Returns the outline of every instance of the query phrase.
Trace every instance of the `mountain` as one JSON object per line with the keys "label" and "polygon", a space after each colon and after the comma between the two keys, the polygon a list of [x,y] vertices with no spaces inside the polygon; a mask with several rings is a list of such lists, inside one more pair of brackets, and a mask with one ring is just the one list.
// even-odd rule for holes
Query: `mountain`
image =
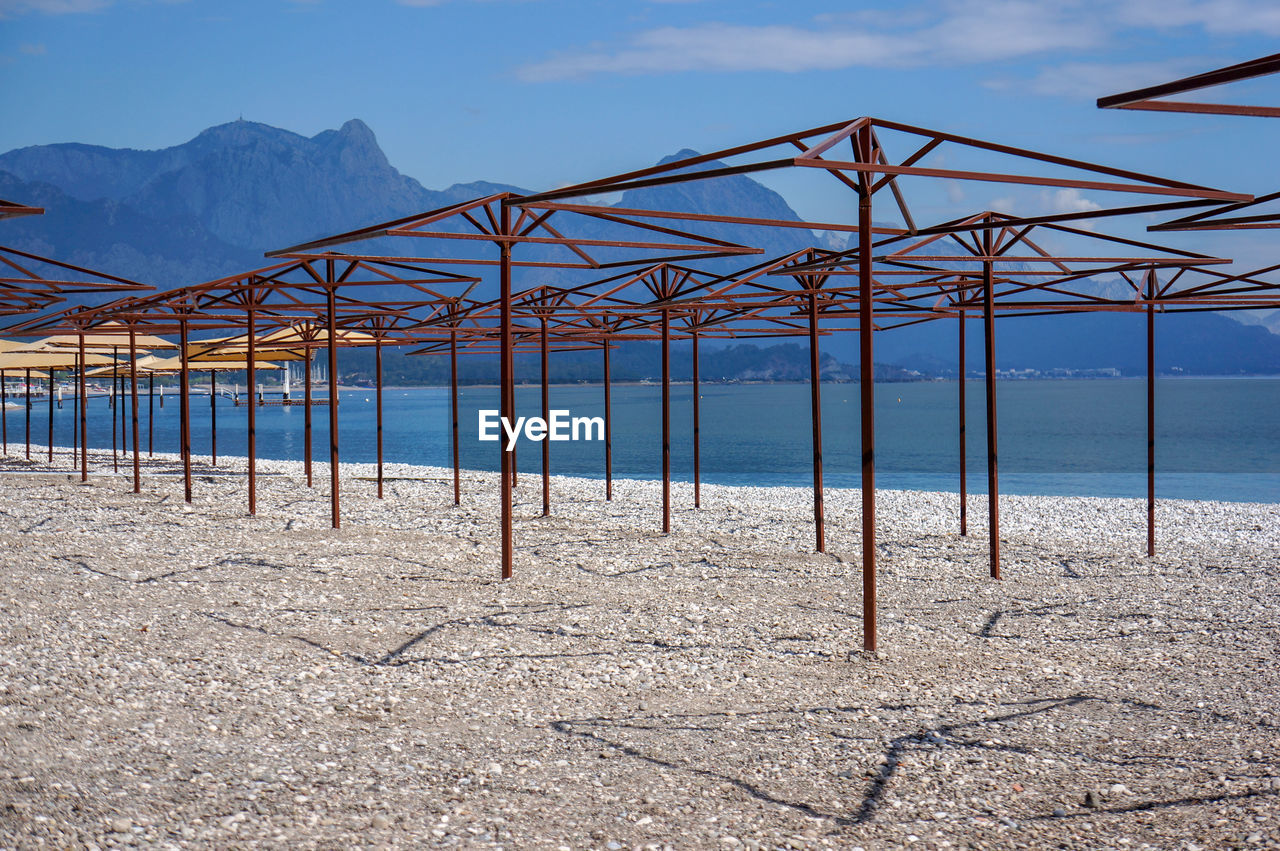
{"label": "mountain", "polygon": [[81,200],[48,183],[23,181],[8,172],[0,171],[0,198],[19,197],[46,210],[45,215],[7,222],[3,231],[4,244],[69,263],[107,271],[143,282],[165,281],[175,283],[213,279],[233,268],[250,268],[261,263],[261,253],[227,243],[214,235],[193,215],[154,216],[123,202],[104,198]]}
{"label": "mountain", "polygon": [[1271,310],[1237,311],[1231,316],[1237,321],[1247,325],[1255,325],[1263,327],[1275,334],[1280,335],[1280,308]]}
{"label": "mountain", "polygon": [[[762,348],[752,344],[736,344],[722,348],[704,348],[700,353],[700,380],[705,382],[742,381],[809,381],[809,348],[792,342]],[[402,352],[388,351],[383,354],[383,379],[390,384],[446,384],[449,380],[449,361],[446,357],[408,356]],[[658,343],[630,342],[621,344],[611,355],[611,378],[618,382],[659,381],[661,374],[661,351]],[[548,372],[552,383],[599,382],[602,376],[600,351],[567,351],[552,353]],[[343,373],[348,381],[374,381],[374,353],[366,348],[343,352]],[[494,382],[496,357],[464,357],[459,360],[459,382],[465,384]],[[843,383],[857,380],[857,369],[827,354],[820,357],[820,371],[824,382]],[[671,369],[672,380],[686,382],[692,380],[692,347],[686,341],[672,344]],[[521,354],[516,357],[516,383],[538,383],[541,368],[536,355]],[[876,381],[920,381],[920,374],[894,366],[876,363]]]}
{"label": "mountain", "polygon": [[[1062,316],[1002,316],[995,322],[995,349],[997,370],[1116,370],[1125,375],[1144,375],[1146,370],[1146,323],[1143,315],[1101,312]],[[1262,374],[1280,373],[1280,336],[1257,326],[1246,326],[1213,312],[1157,314],[1155,326],[1156,369],[1159,373],[1217,375]],[[941,321],[883,331],[875,336],[875,361],[891,362],[933,375],[955,375],[958,357],[958,321]],[[982,325],[976,316],[970,316],[967,329],[966,372],[970,375],[984,371]],[[823,345],[838,358],[849,357],[856,362],[856,336],[848,333],[847,339]]]}
{"label": "mountain", "polygon": [[118,150],[75,144],[28,147],[0,155],[0,169],[27,181],[47,183],[81,202],[114,201],[158,219],[196,220],[214,237],[230,245],[262,251],[365,223],[412,213],[438,204],[441,195],[400,174],[388,163],[370,128],[355,118],[336,130],[325,131],[310,138],[254,122],[239,121],[207,129],[187,143],[159,151]]}
{"label": "mountain", "polygon": [[[264,251],[497,192],[528,193],[526,188],[482,180],[433,191],[393,168],[369,127],[355,118],[338,128],[307,137],[260,123],[237,121],[210,128],[184,144],[152,152],[71,143],[28,147],[0,154],[0,197],[45,206],[47,215],[13,220],[0,226],[2,243],[164,287],[203,281],[266,265]],[[1116,369],[1139,372],[1145,363],[1141,319],[1122,315],[1001,318],[996,350],[1000,369]],[[1247,326],[1211,313],[1160,317],[1158,357],[1163,368],[1195,373],[1280,372],[1280,326],[1280,311],[1256,311],[1232,317],[1255,323]],[[744,174],[626,191],[616,206],[707,213],[729,211],[741,217],[802,221],[781,196]],[[876,360],[932,375],[955,371],[955,322],[936,322],[876,334]],[[768,229],[738,224],[701,222],[696,229],[712,237],[761,246],[766,254],[696,263],[711,271],[726,271],[814,245],[837,247],[850,241],[845,233],[817,234],[805,227]],[[729,377],[789,378],[795,375],[795,358],[766,347],[731,347],[708,340],[704,347],[705,358],[733,351]],[[856,335],[845,333],[823,337],[822,350],[844,371],[857,362]],[[576,232],[600,240],[635,239],[635,229],[599,219],[579,219]],[[571,272],[517,269],[517,282],[564,282]],[[520,257],[531,259],[567,258],[564,247],[521,245]],[[460,256],[472,246],[460,242],[432,248],[445,256]],[[616,258],[622,250],[602,247],[590,250],[601,262]],[[652,377],[645,373],[648,355],[636,355],[636,377]],[[697,155],[687,148],[661,161],[678,162]],[[981,369],[976,347],[969,358],[970,370]],[[664,218],[653,223],[678,229],[685,225]],[[979,340],[979,325],[972,323],[970,340]],[[475,294],[492,294],[492,283],[486,283]],[[708,162],[695,168],[716,168],[723,164]]]}
{"label": "mountain", "polygon": [[[732,175],[701,180],[628,190],[622,194],[617,206],[623,208],[652,209],[677,212],[702,213],[731,210],[732,215],[745,218],[763,218],[797,222],[802,221],[781,196],[745,175]],[[765,228],[713,222],[697,224],[697,231],[702,235],[730,241],[744,241],[764,249],[763,259],[775,257],[814,246],[821,240],[808,228]],[[658,164],[666,165],[700,155],[696,151],[684,149],[674,155],[663,158]],[[678,169],[676,173],[722,168],[727,164],[714,160],[691,169]],[[743,261],[730,259],[731,268],[741,268]],[[666,226],[680,228],[681,224],[665,220]]]}

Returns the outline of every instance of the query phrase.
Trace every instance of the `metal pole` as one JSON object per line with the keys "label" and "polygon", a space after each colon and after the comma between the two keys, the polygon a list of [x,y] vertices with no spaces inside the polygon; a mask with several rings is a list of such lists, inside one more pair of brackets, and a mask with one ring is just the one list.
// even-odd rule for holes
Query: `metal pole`
{"label": "metal pole", "polygon": [[959,446],[959,489],[960,511],[960,536],[967,536],[967,443],[966,420],[966,337],[965,311],[959,311],[958,384]]}
{"label": "metal pole", "polygon": [[458,407],[457,345],[456,338],[456,327],[450,329],[451,396],[450,401],[452,428],[452,445],[454,500],[454,505],[460,505],[460,463],[458,425],[459,414]]}
{"label": "metal pole", "polygon": [[184,498],[187,503],[191,503],[193,494],[191,452],[189,374],[188,345],[188,324],[186,320],[179,321],[181,354],[180,383],[180,452],[183,460],[184,476]]}
{"label": "metal pole", "polygon": [[671,507],[670,484],[670,336],[669,311],[663,309],[661,326],[662,340],[661,366],[662,380],[662,447],[663,511],[662,530],[664,534],[670,532],[670,511]]}
{"label": "metal pole", "polygon": [[327,310],[328,336],[329,429],[330,445],[331,522],[334,529],[340,529],[339,456],[338,405],[339,401],[337,360],[336,325],[336,306],[335,287],[333,281],[333,261],[326,261],[328,265]]}
{"label": "metal pole", "polygon": [[1147,551],[1148,557],[1154,557],[1156,553],[1155,495],[1155,370],[1154,347],[1154,299],[1156,295],[1156,279],[1154,269],[1149,274],[1149,301],[1147,307],[1147,461]]}
{"label": "metal pole", "polygon": [[[72,451],[73,469],[78,462],[79,450],[79,430],[78,426],[79,414],[79,392],[73,390]],[[76,356],[75,370],[72,374],[73,380],[78,381],[78,372],[83,369],[83,365],[80,361],[78,352]]]}
{"label": "metal pole", "polygon": [[80,441],[82,481],[87,481],[88,451],[87,442],[87,398],[86,375],[85,340],[83,333],[78,333],[78,339],[80,368],[78,380]]}
{"label": "metal pole", "polygon": [[26,457],[29,461],[31,457],[31,410],[32,406],[31,397],[31,369],[25,369],[25,423]]}
{"label": "metal pole", "polygon": [[611,377],[610,344],[606,338],[602,343],[603,353],[603,375],[605,435],[605,466],[606,500],[611,501],[613,496],[612,481],[612,440],[611,417]]}
{"label": "metal pole", "polygon": [[48,430],[47,461],[52,464],[53,458],[54,428],[54,393],[55,387],[54,370],[51,366],[48,375]]}
{"label": "metal pole", "polygon": [[[866,174],[859,176],[859,307],[860,385],[861,448],[862,456],[862,526],[864,651],[874,652],[878,646],[875,503],[875,460],[873,334],[872,197],[870,182]],[[857,141],[861,162],[873,163],[871,129],[867,127],[858,132]]]}
{"label": "metal pole", "polygon": [[304,466],[308,488],[313,486],[312,463],[312,361],[313,349],[308,345],[305,349],[304,410]]}
{"label": "metal pole", "polygon": [[256,374],[256,319],[254,310],[247,310],[247,356],[246,360],[248,391],[247,397],[248,405],[247,463],[248,467],[248,514],[256,515],[256,410],[258,406]]}
{"label": "metal pole", "polygon": [[216,467],[217,461],[217,443],[216,439],[217,419],[217,408],[216,401],[217,397],[216,380],[216,370],[211,368],[209,372],[210,378],[210,419],[211,427],[211,465]]}
{"label": "metal pole", "polygon": [[[549,348],[546,315],[540,317],[541,335],[541,390],[542,418],[548,424],[550,420],[549,397]],[[550,516],[550,435],[546,434],[542,442],[542,466],[543,516]]]}
{"label": "metal pole", "polygon": [[[511,293],[511,244],[505,238],[499,242],[500,286],[500,416],[507,417],[509,422],[514,415],[512,314]],[[513,457],[506,450],[506,441],[500,440],[500,494],[501,578],[505,580],[512,577],[513,536],[512,529],[512,491],[514,475]],[[501,234],[505,237],[510,233],[510,209],[504,201],[501,205]]]}
{"label": "metal pole", "polygon": [[818,321],[816,299],[816,293],[810,292],[809,297],[809,321],[811,409],[813,468],[814,512],[816,547],[816,552],[825,552],[825,530],[821,411],[820,356],[818,336]]}
{"label": "metal pole", "polygon": [[150,372],[148,376],[148,454],[151,458],[154,454],[154,412],[155,390],[155,372]]}
{"label": "metal pole", "polygon": [[127,409],[125,404],[126,378],[116,365],[114,369],[118,376],[119,385],[118,404],[118,411],[120,423],[119,444],[120,455],[122,460],[126,457],[128,436],[127,421]]}
{"label": "metal pole", "polygon": [[693,461],[694,501],[695,509],[700,508],[700,438],[699,361],[699,337],[696,331],[692,334],[692,401],[693,423]]}
{"label": "metal pole", "polygon": [[112,383],[109,409],[112,425],[112,448],[113,472],[118,472],[117,448],[118,438],[118,431],[115,413],[118,402],[117,384],[119,379],[118,358],[119,354],[118,347],[113,346]]}
{"label": "metal pole", "polygon": [[375,375],[376,432],[377,468],[377,498],[382,499],[384,495],[383,432],[383,385],[382,362],[382,341],[380,337],[375,339]]}
{"label": "metal pole", "polygon": [[[986,425],[988,464],[989,543],[991,578],[1001,579],[999,525],[999,507],[995,355],[994,350],[994,326],[992,262],[986,259],[983,264],[983,308],[985,357]],[[991,230],[985,230],[983,239],[985,256],[991,256]]]}
{"label": "metal pole", "polygon": [[3,452],[7,456],[7,397],[6,376],[4,371],[0,369],[0,438],[3,442]]}
{"label": "metal pole", "polygon": [[140,493],[140,450],[138,430],[139,418],[139,406],[137,372],[137,358],[136,335],[134,330],[130,329],[129,341],[130,351],[130,379],[131,403],[132,446],[133,450],[134,494]]}
{"label": "metal pole", "polygon": [[[518,445],[514,445],[509,451],[510,461],[510,471],[511,485],[513,489],[518,487],[519,483],[518,460]],[[514,422],[515,414],[515,397],[514,352],[513,348],[511,370],[510,387],[507,393],[510,416]]]}

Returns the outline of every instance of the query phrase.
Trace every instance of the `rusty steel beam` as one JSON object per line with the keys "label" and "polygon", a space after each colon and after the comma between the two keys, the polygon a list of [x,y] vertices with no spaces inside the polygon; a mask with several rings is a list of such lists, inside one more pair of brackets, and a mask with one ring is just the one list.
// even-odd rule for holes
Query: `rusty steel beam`
{"label": "rusty steel beam", "polygon": [[664,310],[661,315],[661,333],[662,337],[661,360],[661,394],[662,439],[661,450],[662,487],[662,531],[665,535],[670,532],[671,526],[670,449],[671,434],[670,425],[670,313]]}
{"label": "rusty steel beam", "polygon": [[217,397],[216,378],[216,370],[209,370],[210,384],[210,414],[211,436],[211,466],[217,466],[217,414],[216,401]]}
{"label": "rusty steel beam", "polygon": [[383,421],[383,380],[382,357],[382,340],[379,336],[375,341],[375,386],[376,422],[377,488],[377,499],[384,499]]}
{"label": "rusty steel beam", "polygon": [[55,380],[54,376],[55,370],[50,368],[48,374],[48,428],[47,451],[47,461],[51,464],[53,460],[54,428],[54,390]]}
{"label": "rusty steel beam", "polygon": [[958,412],[959,426],[958,430],[959,452],[959,534],[967,537],[967,441],[966,418],[966,338],[965,311],[961,310],[959,314],[958,379]]}
{"label": "rusty steel beam", "polygon": [[248,411],[247,415],[248,511],[249,515],[256,515],[256,415],[258,404],[256,374],[256,349],[257,341],[255,311],[249,309],[246,313],[247,332],[246,369]]}
{"label": "rusty steel beam", "polygon": [[[859,176],[859,309],[861,480],[863,610],[863,650],[874,653],[878,647],[876,539],[875,447],[873,333],[872,195],[867,172]],[[871,128],[865,127],[857,132],[856,141],[859,157],[868,164],[873,158]]]}
{"label": "rusty steel beam", "polygon": [[338,410],[339,398],[337,366],[336,309],[332,261],[327,266],[327,310],[329,410],[331,525],[334,530],[341,527],[340,515],[339,435]]}
{"label": "rusty steel beam", "polygon": [[[1155,489],[1155,383],[1154,328],[1155,322],[1154,301],[1148,301],[1146,313],[1146,343],[1147,377],[1146,400],[1147,459],[1147,557],[1154,557],[1156,552]],[[1148,277],[1149,295],[1154,298],[1156,286],[1156,277],[1153,270]]]}
{"label": "rusty steel beam", "polygon": [[85,483],[88,479],[87,416],[87,401],[85,345],[85,334],[81,332],[78,336],[78,356],[81,367],[79,371],[78,380],[79,409],[78,414],[79,420],[81,455],[81,481]]}
{"label": "rusty steel beam", "polygon": [[[137,371],[137,354],[136,333],[130,329],[129,338],[131,414],[133,462],[133,492],[138,495],[141,491],[140,482],[140,446],[138,430],[139,426],[139,405]],[[52,444],[52,409],[50,410],[51,422],[50,428]],[[52,380],[50,391],[52,395]],[[52,379],[52,369],[50,373]]]}
{"label": "rusty steel beam", "polygon": [[450,329],[450,404],[451,426],[451,442],[453,466],[453,476],[454,506],[460,505],[460,466],[459,423],[458,379],[457,368],[457,337],[455,328]]}
{"label": "rusty steel beam", "polygon": [[313,480],[312,457],[313,453],[312,432],[313,421],[312,412],[312,349],[308,346],[304,351],[305,374],[304,379],[304,465],[307,487],[313,487]]}
{"label": "rusty steel beam", "polygon": [[[545,315],[540,319],[541,331],[540,337],[541,397],[541,411],[544,424],[550,422],[549,389],[549,352],[547,319]],[[551,511],[550,448],[550,436],[546,435],[541,442],[542,486],[543,516],[550,516]]]}
{"label": "rusty steel beam", "polygon": [[816,293],[811,291],[808,296],[809,328],[811,431],[811,443],[813,462],[813,503],[815,534],[815,551],[825,553],[825,525],[821,411],[821,387],[818,314]]}
{"label": "rusty steel beam", "polygon": [[[499,242],[500,283],[500,294],[500,416],[514,422],[514,373],[512,321],[511,243]],[[500,575],[503,581],[513,576],[513,512],[514,458],[500,438],[500,532],[501,552]],[[510,230],[510,207],[503,202],[500,212],[502,233]]]}
{"label": "rusty steel beam", "polygon": [[[1001,578],[999,514],[996,377],[994,331],[994,297],[990,261],[984,261],[983,272],[983,307],[985,374],[987,464],[988,476],[988,516],[990,576],[997,580]],[[990,231],[984,231],[984,237],[989,251]]]}
{"label": "rusty steel beam", "polygon": [[184,499],[190,505],[193,497],[190,414],[190,389],[189,385],[190,369],[188,353],[188,320],[184,319],[179,322],[180,336],[180,452],[182,458],[184,473]]}
{"label": "rusty steel beam", "polygon": [[1107,108],[1167,111],[1208,114],[1223,114],[1280,117],[1280,108],[1201,103],[1175,102],[1160,99],[1206,88],[1214,87],[1280,72],[1280,54],[1273,54],[1222,68],[1131,91],[1097,98],[1097,108]]}
{"label": "rusty steel beam", "polygon": [[613,495],[612,470],[612,428],[611,405],[611,383],[610,342],[607,338],[602,341],[603,365],[603,386],[604,408],[605,438],[605,469],[606,501],[612,501]]}
{"label": "rusty steel beam", "polygon": [[[118,371],[113,370],[110,400],[110,411],[112,426],[112,458],[113,472],[118,473],[117,453],[118,443],[118,435],[116,413],[119,378]],[[27,457],[30,457],[30,433],[29,425],[30,393],[29,389],[30,377],[30,370],[27,370],[27,382],[28,386],[27,395],[28,422],[27,431]],[[113,348],[113,359],[118,360],[118,348]]]}
{"label": "rusty steel beam", "polygon": [[694,505],[695,509],[701,508],[700,493],[700,405],[699,392],[700,388],[699,373],[699,335],[695,330],[692,334],[692,390],[693,438],[693,467]]}

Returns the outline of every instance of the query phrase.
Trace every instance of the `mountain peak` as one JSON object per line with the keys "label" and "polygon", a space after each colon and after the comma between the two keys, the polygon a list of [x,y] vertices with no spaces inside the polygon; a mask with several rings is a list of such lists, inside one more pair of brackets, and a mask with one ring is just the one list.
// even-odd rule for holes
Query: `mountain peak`
{"label": "mountain peak", "polygon": [[361,119],[353,118],[345,122],[339,129],[338,134],[350,138],[365,138],[376,143],[373,131]]}
{"label": "mountain peak", "polygon": [[684,148],[677,152],[676,154],[667,156],[661,159],[658,164],[661,166],[700,156],[700,153],[692,149]]}
{"label": "mountain peak", "polygon": [[261,140],[298,142],[304,139],[298,134],[258,122],[248,121],[241,119],[210,127],[202,131],[186,145],[201,150],[213,147],[237,147]]}

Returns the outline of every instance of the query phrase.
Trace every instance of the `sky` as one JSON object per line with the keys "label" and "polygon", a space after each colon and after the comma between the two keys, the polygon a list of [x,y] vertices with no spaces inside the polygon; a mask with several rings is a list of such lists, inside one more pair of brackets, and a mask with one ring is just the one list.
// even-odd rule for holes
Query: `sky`
{"label": "sky", "polygon": [[[721,0],[138,0],[0,0],[0,149],[71,141],[150,150],[180,144],[207,127],[244,117],[310,136],[358,117],[372,128],[392,164],[432,189],[481,178],[541,190],[645,166],[683,148],[710,151],[798,129],[869,115],[1256,195],[1278,189],[1273,156],[1280,120],[1097,110],[1095,98],[1273,53],[1280,30],[1280,3],[1250,0],[909,0],[905,3]],[[1003,204],[1017,211],[1083,209],[1106,200],[1075,192],[1011,194],[1006,186],[940,186],[926,207],[939,218]],[[818,190],[797,176],[764,176],[807,219],[848,221],[853,209],[850,193]],[[1270,263],[1267,236],[1256,232],[1179,237],[1179,245]],[[1280,105],[1280,77],[1199,93],[1201,98]]]}

